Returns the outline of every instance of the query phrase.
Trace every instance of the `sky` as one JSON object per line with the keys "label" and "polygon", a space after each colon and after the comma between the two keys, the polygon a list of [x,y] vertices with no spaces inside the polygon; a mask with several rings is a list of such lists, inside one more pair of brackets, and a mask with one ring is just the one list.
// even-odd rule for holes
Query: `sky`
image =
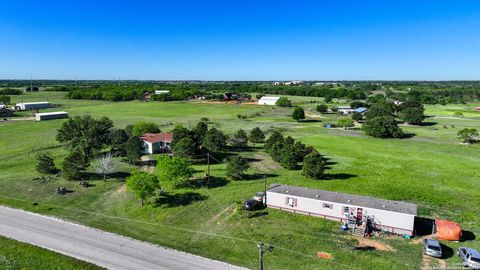
{"label": "sky", "polygon": [[0,79],[87,79],[124,80],[128,79],[147,80],[480,80],[480,1],[404,0],[310,1],[302,0],[184,1],[180,0],[162,1],[133,0],[129,1],[87,0],[53,1],[1,0],[0,5]]}

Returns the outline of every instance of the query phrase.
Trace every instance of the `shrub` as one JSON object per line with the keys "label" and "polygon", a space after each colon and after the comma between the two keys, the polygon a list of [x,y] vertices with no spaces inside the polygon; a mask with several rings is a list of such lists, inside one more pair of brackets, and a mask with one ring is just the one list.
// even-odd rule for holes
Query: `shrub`
{"label": "shrub", "polygon": [[326,165],[326,163],[323,157],[316,151],[314,151],[306,156],[304,159],[303,164],[302,173],[306,176],[315,179],[321,179],[324,177],[324,173]]}
{"label": "shrub", "polygon": [[41,173],[49,174],[53,174],[58,172],[58,170],[55,165],[53,158],[47,153],[41,153],[36,156],[37,161],[36,170]]}
{"label": "shrub", "polygon": [[240,129],[235,133],[231,139],[232,146],[237,147],[244,147],[248,146],[248,139],[247,134],[244,130]]}
{"label": "shrub", "polygon": [[227,164],[226,169],[226,175],[232,179],[237,180],[243,179],[245,176],[245,171],[249,169],[250,165],[249,166],[248,160],[240,156],[235,156],[231,158]]}
{"label": "shrub", "polygon": [[476,141],[476,137],[480,135],[479,134],[477,130],[473,128],[465,128],[457,132],[458,139],[459,138],[463,143],[475,143]]}
{"label": "shrub", "polygon": [[366,120],[362,128],[366,133],[367,135],[379,138],[399,138],[403,137],[403,131],[398,126],[393,116],[377,116],[372,118],[366,119]]}
{"label": "shrub", "polygon": [[322,113],[324,113],[328,111],[328,106],[324,104],[321,104],[316,106],[316,111]]}
{"label": "shrub", "polygon": [[291,107],[292,105],[291,101],[289,100],[287,100],[289,99],[285,97],[281,97],[276,101],[276,105],[278,106],[285,107]]}
{"label": "shrub", "polygon": [[155,175],[139,170],[135,170],[126,180],[127,191],[133,192],[138,199],[140,199],[140,203],[143,207],[145,200],[149,197],[153,196],[157,190],[161,188],[159,180]]}
{"label": "shrub", "polygon": [[305,119],[305,113],[303,108],[301,107],[296,107],[293,112],[292,117],[294,120],[299,121]]}

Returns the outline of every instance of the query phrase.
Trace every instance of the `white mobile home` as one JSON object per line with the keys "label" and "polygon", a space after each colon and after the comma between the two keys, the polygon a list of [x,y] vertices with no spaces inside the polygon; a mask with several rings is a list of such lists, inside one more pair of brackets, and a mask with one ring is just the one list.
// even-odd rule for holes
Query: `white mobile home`
{"label": "white mobile home", "polygon": [[281,98],[279,97],[269,97],[263,96],[265,97],[261,97],[258,101],[258,104],[261,105],[276,105],[276,102]]}
{"label": "white mobile home", "polygon": [[268,207],[312,216],[321,217],[335,221],[346,222],[350,219],[355,218],[359,226],[365,225],[368,219],[373,220],[380,229],[394,233],[412,235],[414,234],[414,222],[417,212],[417,208],[415,204],[374,198],[363,196],[313,189],[283,185],[272,185],[268,191],[266,198]]}
{"label": "white mobile home", "polygon": [[51,103],[49,102],[29,102],[25,103],[18,103],[14,106],[18,110],[25,110],[40,109],[49,108],[51,107]]}
{"label": "white mobile home", "polygon": [[155,92],[153,92],[157,95],[164,94],[168,94],[171,92],[168,90],[155,90]]}
{"label": "white mobile home", "polygon": [[56,112],[38,113],[35,114],[36,121],[51,120],[55,119],[59,119],[68,118],[68,113],[64,111],[60,111]]}
{"label": "white mobile home", "polygon": [[356,112],[357,111],[349,106],[339,106],[337,109],[339,110],[337,111],[345,115],[352,114]]}

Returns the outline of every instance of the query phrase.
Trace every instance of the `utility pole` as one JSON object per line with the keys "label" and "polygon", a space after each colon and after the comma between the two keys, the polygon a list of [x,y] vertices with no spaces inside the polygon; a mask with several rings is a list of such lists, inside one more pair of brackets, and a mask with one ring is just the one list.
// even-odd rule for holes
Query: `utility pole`
{"label": "utility pole", "polygon": [[[258,243],[257,246],[259,250],[259,255],[260,263],[259,267],[260,270],[264,270],[264,255],[265,251],[264,248],[264,243]],[[271,244],[268,248],[268,251],[271,252],[272,252],[274,247]]]}
{"label": "utility pole", "polygon": [[265,208],[267,204],[267,194],[266,196],[267,192],[266,194],[267,190],[267,178],[265,173],[263,179],[264,177],[264,203],[263,201]]}
{"label": "utility pole", "polygon": [[207,186],[209,189],[210,185],[210,155],[208,151],[207,152]]}

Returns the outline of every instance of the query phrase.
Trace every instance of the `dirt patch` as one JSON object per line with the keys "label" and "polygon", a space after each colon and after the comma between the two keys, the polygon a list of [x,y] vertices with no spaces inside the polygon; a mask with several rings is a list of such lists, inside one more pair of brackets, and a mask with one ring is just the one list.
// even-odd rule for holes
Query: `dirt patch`
{"label": "dirt patch", "polygon": [[271,157],[264,153],[257,153],[252,157],[256,160],[255,161],[251,163],[252,168],[253,168],[262,173],[267,173],[281,168],[279,164],[277,162],[273,161]]}
{"label": "dirt patch", "polygon": [[[443,269],[447,269],[447,265],[445,261],[441,259],[436,258],[423,254],[422,259],[422,264],[421,269],[424,270],[440,269],[443,270]],[[433,266],[430,264],[434,261],[438,263],[438,264],[439,265]]]}
{"label": "dirt patch", "polygon": [[[154,171],[155,166],[146,165],[142,165],[144,166],[141,166],[141,170],[142,170],[149,173],[153,173]],[[145,155],[146,156],[141,156],[141,159],[142,163],[149,164],[149,161],[153,159],[150,159],[150,157]]]}
{"label": "dirt patch", "polygon": [[125,184],[122,184],[118,189],[114,191],[114,195],[117,195],[125,192],[126,191],[126,187]]}
{"label": "dirt patch", "polygon": [[373,239],[369,238],[358,237],[357,239],[359,243],[360,246],[366,246],[375,248],[377,250],[392,252],[393,252],[397,251],[392,247],[389,245]]}

